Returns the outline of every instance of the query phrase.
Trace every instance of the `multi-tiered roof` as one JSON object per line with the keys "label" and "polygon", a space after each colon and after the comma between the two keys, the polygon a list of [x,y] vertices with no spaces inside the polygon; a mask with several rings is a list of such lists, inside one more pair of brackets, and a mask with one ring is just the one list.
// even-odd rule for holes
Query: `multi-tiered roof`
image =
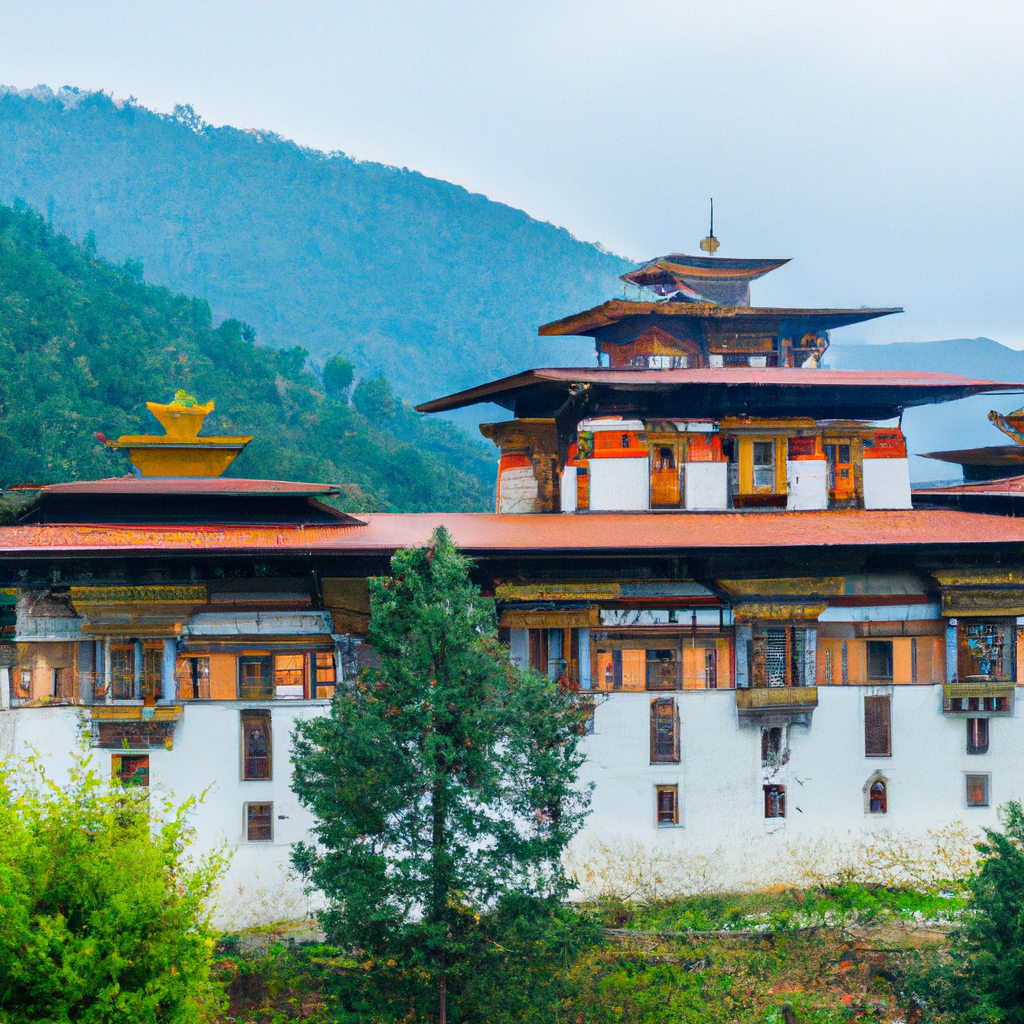
{"label": "multi-tiered roof", "polygon": [[621,279],[640,296],[618,299],[540,327],[541,336],[583,335],[595,339],[598,367],[533,369],[420,405],[420,412],[444,412],[488,401],[505,407],[516,418],[480,428],[502,449],[497,511],[636,511],[654,508],[720,511],[736,508],[820,510],[831,508],[910,508],[911,498],[906,447],[899,425],[880,421],[899,420],[905,408],[954,400],[981,393],[1018,392],[1020,386],[945,374],[819,370],[832,329],[899,312],[896,308],[824,309],[751,307],[749,283],[789,261],[778,259],[745,260],[672,254],[647,262]]}

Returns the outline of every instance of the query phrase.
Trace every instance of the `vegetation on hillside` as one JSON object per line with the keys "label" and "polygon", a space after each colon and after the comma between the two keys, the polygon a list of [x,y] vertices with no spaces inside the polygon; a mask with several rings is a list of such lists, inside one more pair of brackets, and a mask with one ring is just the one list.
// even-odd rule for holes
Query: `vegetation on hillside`
{"label": "vegetation on hillside", "polygon": [[0,202],[21,198],[78,238],[93,229],[101,256],[143,261],[149,279],[209,300],[218,316],[237,316],[252,324],[267,342],[285,347],[299,342],[320,359],[340,352],[369,375],[383,373],[414,403],[534,365],[592,364],[592,345],[579,340],[537,338],[537,325],[597,304],[622,292],[617,276],[631,265],[561,229],[455,185],[403,169],[302,148],[268,131],[210,126],[188,106],[164,116],[130,102],[117,104],[104,94],[38,89],[22,94],[0,87]]}
{"label": "vegetation on hillside", "polygon": [[169,401],[179,388],[217,405],[205,423],[204,434],[253,435],[255,439],[229,469],[229,475],[350,484],[346,506],[352,510],[485,510],[491,507],[496,459],[489,445],[472,439],[448,423],[424,419],[396,399],[387,380],[375,376],[358,382],[349,401],[352,372],[336,361],[329,364],[329,394],[308,366],[307,352],[299,347],[282,350],[256,344],[253,330],[235,319],[214,327],[209,303],[145,283],[137,263],[117,267],[96,257],[92,239],[76,245],[29,208],[0,206],[0,486],[122,475],[130,468],[125,457],[106,448],[93,436],[163,432],[145,407],[145,401]]}

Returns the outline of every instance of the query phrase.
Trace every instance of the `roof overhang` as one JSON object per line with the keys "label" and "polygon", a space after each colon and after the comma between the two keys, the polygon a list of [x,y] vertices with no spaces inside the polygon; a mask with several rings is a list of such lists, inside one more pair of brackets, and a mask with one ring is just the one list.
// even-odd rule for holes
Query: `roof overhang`
{"label": "roof overhang", "polygon": [[951,510],[919,509],[895,511],[749,512],[700,513],[696,512],[582,513],[571,515],[468,513],[368,514],[362,526],[201,526],[185,527],[31,524],[0,527],[0,563],[37,558],[195,558],[230,555],[389,557],[397,550],[428,546],[435,528],[445,526],[455,543],[471,557],[505,557],[529,554],[616,557],[636,551],[684,557],[691,552],[800,549],[825,550],[894,547],[1013,545],[1017,551],[1024,542],[1024,519]]}
{"label": "roof overhang", "polygon": [[644,286],[662,282],[672,278],[689,278],[726,281],[752,281],[789,262],[789,258],[777,259],[746,259],[711,257],[699,257],[678,253],[672,254],[649,261],[635,270],[620,276],[620,280]]}
{"label": "roof overhang", "polygon": [[921,453],[922,457],[964,466],[1015,467],[1021,467],[1024,471],[1024,445],[1002,445],[960,450],[926,453]]}
{"label": "roof overhang", "polygon": [[979,394],[1024,393],[1024,384],[986,381],[946,374],[893,371],[859,371],[742,367],[663,370],[592,368],[557,368],[535,369],[418,405],[417,410],[424,413],[445,412],[487,402],[498,404],[521,418],[563,416],[570,402],[577,420],[593,414],[636,412],[652,418],[697,417],[718,418],[737,415],[802,416],[823,419],[881,420],[896,417],[906,408],[952,401]]}
{"label": "roof overhang", "polygon": [[322,497],[341,494],[343,489],[340,485],[271,480],[219,477],[146,477],[126,476],[121,477],[53,484],[42,488],[43,494],[62,495],[102,495],[119,496],[152,495],[174,496],[207,495],[249,497],[269,496]]}
{"label": "roof overhang", "polygon": [[588,310],[541,326],[538,330],[540,336],[593,336],[603,329],[629,318],[650,317],[659,319],[683,318],[702,322],[706,327],[717,325],[724,329],[745,333],[759,333],[788,336],[810,330],[825,331],[901,312],[902,308],[818,309],[733,306],[671,301],[642,302],[614,299]]}

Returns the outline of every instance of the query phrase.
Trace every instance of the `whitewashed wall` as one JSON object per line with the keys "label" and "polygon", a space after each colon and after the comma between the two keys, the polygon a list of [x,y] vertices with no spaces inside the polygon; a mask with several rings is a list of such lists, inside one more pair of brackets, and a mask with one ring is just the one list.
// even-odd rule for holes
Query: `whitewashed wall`
{"label": "whitewashed wall", "polygon": [[[942,686],[850,687],[818,688],[819,702],[808,726],[789,727],[790,760],[775,773],[762,769],[760,726],[738,721],[733,690],[676,693],[681,725],[681,764],[650,764],[649,693],[619,693],[598,702],[594,734],[586,736],[583,781],[595,783],[591,816],[573,848],[572,863],[608,861],[617,849],[628,859],[661,854],[685,888],[792,884],[802,868],[815,868],[814,859],[834,857],[837,863],[863,839],[933,841],[928,833],[961,823],[974,833],[997,824],[997,805],[1024,797],[1024,765],[1018,753],[1024,744],[1024,722],[1020,717],[991,718],[989,754],[967,756],[965,718],[940,715]],[[881,693],[892,693],[892,758],[864,756],[863,696]],[[656,823],[655,786],[679,785],[680,826],[659,828]],[[888,779],[888,814],[866,814],[864,786],[877,770]],[[966,806],[966,773],[991,773],[990,807]],[[763,784],[785,784],[788,802],[786,819],[764,819]]]}
{"label": "whitewashed wall", "polygon": [[[300,881],[291,874],[289,860],[291,844],[307,837],[312,820],[291,791],[290,737],[297,720],[326,712],[327,702],[268,702],[264,704],[208,701],[185,704],[184,714],[175,729],[173,750],[155,749],[131,752],[149,755],[151,791],[172,796],[176,802],[206,793],[191,819],[197,834],[196,852],[205,852],[227,845],[233,854],[220,888],[215,922],[220,928],[233,929],[304,917],[309,908]],[[66,777],[83,722],[88,720],[88,708],[40,707],[0,712],[0,757],[34,750],[43,755],[51,778]],[[240,767],[240,711],[245,707],[270,707],[272,712],[273,781],[242,781]],[[244,803],[270,801],[274,804],[274,841],[247,843],[244,836]],[[92,762],[104,776],[110,776],[112,750],[91,750]]]}
{"label": "whitewashed wall", "polygon": [[[596,783],[590,816],[572,851],[572,865],[622,857],[662,856],[680,887],[701,888],[794,884],[801,870],[841,857],[864,838],[896,836],[927,844],[932,833],[960,822],[974,833],[997,824],[997,805],[1024,797],[1024,721],[1021,717],[991,718],[989,754],[967,756],[965,718],[941,716],[941,686],[820,687],[810,726],[789,727],[789,762],[774,772],[762,768],[760,725],[738,721],[733,690],[675,693],[681,725],[681,763],[650,765],[649,693],[621,693],[598,699],[594,733],[585,737],[582,781]],[[290,844],[307,836],[311,820],[290,790],[289,738],[297,720],[324,712],[324,703],[273,702],[274,780],[242,782],[239,765],[239,702],[188,703],[174,736],[174,750],[149,750],[151,788],[179,800],[208,791],[194,816],[201,852],[226,844],[235,852],[220,890],[216,919],[219,927],[236,928],[302,917],[309,909],[299,881],[289,873]],[[33,748],[44,754],[53,777],[66,773],[85,709],[53,707],[0,711],[0,756]],[[892,693],[892,758],[864,757],[863,697],[875,693]],[[273,843],[247,843],[244,837],[243,804],[273,800],[275,818]],[[655,786],[676,784],[680,791],[680,825],[666,828],[656,825]],[[888,814],[865,814],[864,786],[877,770],[888,779]],[[965,773],[991,773],[991,807],[966,807]],[[787,818],[764,820],[762,786],[770,781],[787,788]],[[109,775],[111,750],[92,751],[98,770]]]}

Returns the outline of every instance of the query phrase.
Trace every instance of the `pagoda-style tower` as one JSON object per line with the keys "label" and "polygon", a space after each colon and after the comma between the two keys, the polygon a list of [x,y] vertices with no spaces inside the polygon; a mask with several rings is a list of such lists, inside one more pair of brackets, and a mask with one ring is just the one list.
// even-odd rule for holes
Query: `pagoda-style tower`
{"label": "pagoda-style tower", "polygon": [[418,406],[421,412],[440,412],[491,401],[509,409],[516,418],[480,427],[501,449],[497,504],[498,512],[547,512],[679,510],[699,511],[748,510],[902,509],[912,507],[906,444],[898,423],[904,409],[1014,387],[942,374],[850,372],[817,369],[831,329],[894,313],[899,309],[813,309],[751,307],[749,283],[788,261],[779,259],[745,260],[671,254],[643,265],[622,279],[650,293],[643,301],[617,300],[540,327],[541,336],[582,335],[595,338],[599,367],[535,369]]}
{"label": "pagoda-style tower", "polygon": [[751,307],[750,282],[787,263],[788,259],[738,259],[690,256],[674,253],[649,261],[620,279],[649,294],[639,300],[613,299],[599,306],[539,327],[541,336],[583,335],[595,338],[599,363],[614,368],[662,369],[742,366],[765,367],[815,367],[829,344],[829,330],[903,311],[897,308],[873,309],[803,309]]}

